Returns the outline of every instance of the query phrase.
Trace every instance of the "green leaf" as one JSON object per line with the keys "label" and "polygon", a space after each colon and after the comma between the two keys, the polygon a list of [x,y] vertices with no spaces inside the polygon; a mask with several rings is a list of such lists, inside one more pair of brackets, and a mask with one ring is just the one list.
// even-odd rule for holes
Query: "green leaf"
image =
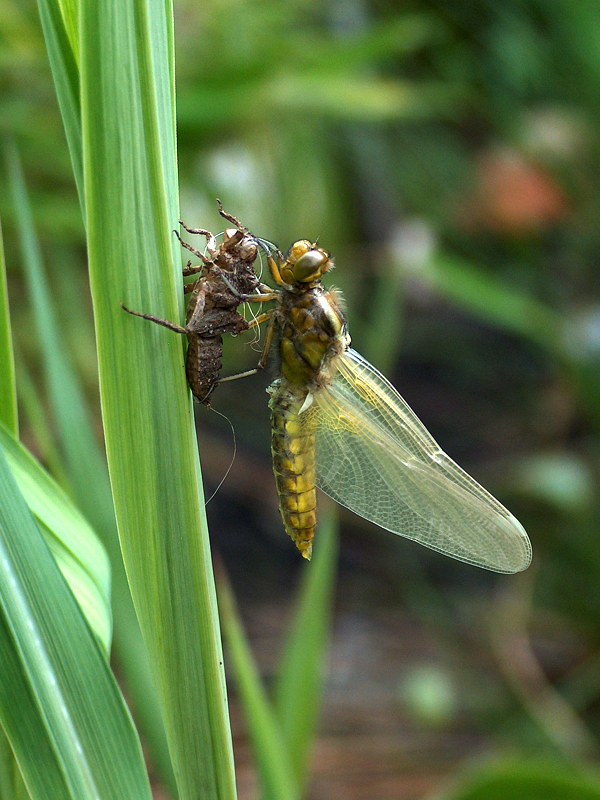
{"label": "green leaf", "polygon": [[18,432],[18,427],[15,376],[7,287],[1,224],[0,226],[0,374],[2,378],[0,382],[0,419],[15,436]]}
{"label": "green leaf", "polygon": [[78,18],[79,8],[78,0],[59,0],[59,5],[62,16],[64,27],[69,38],[69,42],[78,62],[79,40]]}
{"label": "green leaf", "polygon": [[520,290],[505,286],[499,280],[461,259],[450,255],[441,255],[432,261],[424,275],[440,293],[448,297],[474,315],[514,334],[522,335],[541,346],[558,354],[561,350],[560,337],[563,327],[560,317],[549,307]]}
{"label": "green leaf", "polygon": [[312,73],[280,74],[261,90],[261,102],[281,113],[308,113],[315,116],[330,116],[337,119],[368,122],[379,122],[402,119],[425,119],[451,111],[459,98],[458,92],[449,90],[448,86],[434,83],[420,84],[408,81],[384,79],[367,75],[358,71],[354,74],[346,72],[329,74],[316,71]]}
{"label": "green leaf", "polygon": [[21,358],[16,361],[16,366],[19,402],[28,428],[34,440],[40,459],[46,466],[47,470],[64,489],[69,490],[69,482],[64,469],[63,460],[54,441],[54,432],[51,427],[48,419],[49,413],[45,403],[45,399],[41,395],[38,387],[34,382],[27,364],[25,360]]}
{"label": "green leaf", "polygon": [[510,763],[486,766],[476,775],[470,778],[457,790],[443,795],[444,800],[524,800],[600,800],[600,779],[596,776],[586,774],[566,765],[562,767],[554,762]]}
{"label": "green leaf", "polygon": [[219,606],[228,648],[228,652],[233,664],[237,688],[244,711],[245,718],[255,757],[258,776],[263,789],[264,800],[298,800],[301,796],[296,783],[292,762],[292,758],[275,717],[274,711],[268,699],[240,621],[232,591],[225,573],[222,569],[218,574]]}
{"label": "green leaf", "polygon": [[24,788],[22,778],[15,760],[11,746],[1,726],[0,727],[0,797],[3,800],[17,800],[21,797],[25,798],[29,798],[29,796]]}
{"label": "green leaf", "polygon": [[316,536],[313,560],[302,567],[305,571],[292,625],[280,667],[274,706],[269,702],[241,624],[231,589],[224,572],[220,570],[218,583],[219,605],[230,656],[234,667],[236,682],[256,760],[260,780],[267,800],[300,797],[308,776],[310,748],[314,739],[320,703],[325,659],[328,645],[338,548],[338,525],[335,505],[325,502]]}
{"label": "green leaf", "polygon": [[67,357],[48,281],[45,274],[27,190],[16,147],[12,144],[7,147],[6,153],[11,190],[13,194],[20,245],[27,286],[34,310],[33,318],[37,331],[46,381],[54,409],[54,413],[76,499],[84,503],[91,497],[95,498],[106,482],[99,480],[101,474],[106,472],[97,445],[92,420],[83,398],[83,394]]}
{"label": "green leaf", "polygon": [[[158,708],[158,696],[151,678],[148,658],[131,599],[119,544],[106,462],[97,440],[91,415],[84,399],[84,394],[62,339],[57,313],[43,266],[27,191],[17,152],[13,145],[7,152],[11,189],[14,197],[17,223],[27,286],[33,307],[48,393],[63,452],[69,488],[72,492],[78,506],[100,536],[108,551],[111,562],[113,579],[114,640],[118,658],[154,761],[165,781],[172,787],[174,783],[164,729]],[[27,399],[30,410],[34,410],[35,398],[29,390],[23,368],[20,373],[21,397]],[[50,438],[43,430],[43,421],[38,413],[37,435],[46,438],[46,451],[51,453]],[[53,462],[56,470],[57,461],[54,457]]]}
{"label": "green leaf", "polygon": [[310,750],[315,737],[323,685],[324,672],[330,634],[338,550],[338,514],[334,504],[320,502],[320,521],[315,537],[314,558],[306,568],[295,612],[295,618],[286,642],[278,673],[278,678],[275,689],[275,707],[277,716],[298,785],[303,787],[307,780],[310,763]]}
{"label": "green leaf", "polygon": [[[312,49],[308,56],[304,51],[298,55],[319,64],[322,69],[328,71],[337,70],[344,71],[349,68],[361,66],[371,70],[375,59],[411,54],[424,47],[439,42],[442,37],[447,38],[444,28],[440,25],[440,21],[432,16],[403,14],[396,17],[386,17],[384,22],[370,21],[369,25],[353,30],[337,31],[338,35],[335,40],[329,36],[319,39],[313,30],[310,37]],[[306,45],[299,37],[295,40]]]}
{"label": "green leaf", "polygon": [[79,800],[137,798],[150,798],[150,791],[139,742],[126,706],[106,660],[86,623],[17,487],[0,446],[0,663],[0,718],[32,798],[75,798]]}
{"label": "green leaf", "polygon": [[77,4],[71,0],[38,0],[38,7],[47,50],[68,145],[82,211],[84,207],[80,104],[79,75],[77,64],[78,51]]}
{"label": "green leaf", "polygon": [[106,552],[92,529],[64,492],[25,448],[11,436],[8,430],[0,422],[0,443],[4,449],[9,466],[30,510],[40,524],[46,541],[89,624],[103,646],[107,658],[110,652],[112,628],[112,618],[110,606],[110,567]]}
{"label": "green leaf", "polygon": [[172,232],[178,219],[174,118],[172,11],[170,4],[155,0],[82,0],[80,50],[84,177],[90,274],[96,324],[104,431],[116,514],[126,569],[159,692],[181,798],[235,798],[233,758],[222,663],[222,650],[189,392],[185,381],[182,340],[170,331],[124,313],[120,304],[175,320],[182,318],[180,248]]}

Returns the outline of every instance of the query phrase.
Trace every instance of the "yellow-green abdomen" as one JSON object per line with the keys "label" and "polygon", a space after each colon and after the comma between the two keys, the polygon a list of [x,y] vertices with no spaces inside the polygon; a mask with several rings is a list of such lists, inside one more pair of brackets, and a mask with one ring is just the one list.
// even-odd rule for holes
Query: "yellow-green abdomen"
{"label": "yellow-green abdomen", "polygon": [[282,392],[281,386],[273,390],[270,403],[272,418],[272,458],[280,509],[286,532],[292,539],[304,557],[310,560],[316,523],[316,508],[315,435],[303,426],[297,412],[302,405],[303,399],[288,391]]}

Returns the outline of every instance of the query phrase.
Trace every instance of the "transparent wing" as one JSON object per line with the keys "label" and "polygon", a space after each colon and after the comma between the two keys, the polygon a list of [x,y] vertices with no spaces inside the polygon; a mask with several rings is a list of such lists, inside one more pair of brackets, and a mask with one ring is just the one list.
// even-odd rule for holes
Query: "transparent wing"
{"label": "transparent wing", "polygon": [[531,562],[531,546],[525,530],[510,512],[445,454],[392,385],[371,364],[350,348],[339,358],[339,365],[331,384],[315,393],[313,404],[304,414],[305,421],[316,433],[317,483],[322,490],[348,509],[388,530],[462,561],[499,572],[510,573],[524,570]]}

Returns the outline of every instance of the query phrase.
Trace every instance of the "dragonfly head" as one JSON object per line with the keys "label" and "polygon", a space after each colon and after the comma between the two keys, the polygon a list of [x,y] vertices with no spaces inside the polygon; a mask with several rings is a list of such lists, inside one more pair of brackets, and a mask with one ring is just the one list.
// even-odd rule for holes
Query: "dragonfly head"
{"label": "dragonfly head", "polygon": [[307,240],[299,240],[291,246],[280,268],[281,276],[285,283],[292,285],[308,284],[320,279],[322,275],[333,268],[333,260],[328,252]]}
{"label": "dragonfly head", "polygon": [[243,261],[248,262],[252,262],[256,259],[258,252],[258,244],[255,238],[251,234],[235,228],[227,228],[224,233],[224,237],[223,241],[225,250],[231,252],[234,248],[238,257]]}

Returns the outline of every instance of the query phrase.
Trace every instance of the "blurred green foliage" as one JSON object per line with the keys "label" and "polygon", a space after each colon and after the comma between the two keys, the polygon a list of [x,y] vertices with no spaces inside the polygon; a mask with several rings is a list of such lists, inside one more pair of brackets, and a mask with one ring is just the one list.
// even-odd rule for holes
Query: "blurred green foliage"
{"label": "blurred green foliage", "polygon": [[[203,3],[181,0],[176,5],[178,127],[183,219],[220,231],[214,197],[258,234],[284,247],[299,237],[317,238],[336,255],[335,281],[346,293],[354,345],[389,374],[447,451],[512,508],[530,533],[534,547],[533,586],[501,579],[501,588],[522,603],[521,631],[539,668],[534,681],[522,666],[509,619],[494,670],[498,697],[475,702],[459,673],[472,643],[467,618],[483,638],[497,598],[489,590],[496,580],[411,547],[385,534],[342,539],[343,582],[367,603],[402,604],[454,654],[450,662],[458,677],[424,667],[422,674],[452,688],[452,701],[435,722],[462,714],[497,747],[520,748],[554,758],[560,747],[540,704],[546,692],[559,692],[572,709],[576,720],[595,742],[600,734],[600,593],[600,511],[599,452],[600,423],[599,134],[600,32],[595,4],[542,0],[498,4],[432,0],[404,4],[334,0],[209,0]],[[22,155],[36,220],[66,340],[95,412],[98,408],[91,310],[85,282],[84,232],[71,165],[34,1],[12,0],[0,5],[0,134],[15,137]],[[16,345],[28,372],[38,383],[43,366],[20,270],[14,208],[1,172],[0,199]],[[265,379],[219,388],[218,404],[233,420],[240,445],[268,457]],[[278,590],[264,554],[286,544],[275,512],[267,526],[254,531],[256,546],[221,543],[243,592],[267,593],[265,578]],[[474,790],[463,797],[594,797],[598,787],[532,790]],[[248,341],[227,342],[228,371],[251,365],[257,356]],[[35,439],[26,382],[22,382],[23,437]],[[430,680],[410,705],[428,717]],[[292,568],[277,549],[282,586]],[[202,415],[202,425],[220,427],[216,415]],[[577,761],[591,756],[567,746]],[[259,514],[251,503],[244,512],[254,520]],[[511,781],[525,780],[526,766]]]}

